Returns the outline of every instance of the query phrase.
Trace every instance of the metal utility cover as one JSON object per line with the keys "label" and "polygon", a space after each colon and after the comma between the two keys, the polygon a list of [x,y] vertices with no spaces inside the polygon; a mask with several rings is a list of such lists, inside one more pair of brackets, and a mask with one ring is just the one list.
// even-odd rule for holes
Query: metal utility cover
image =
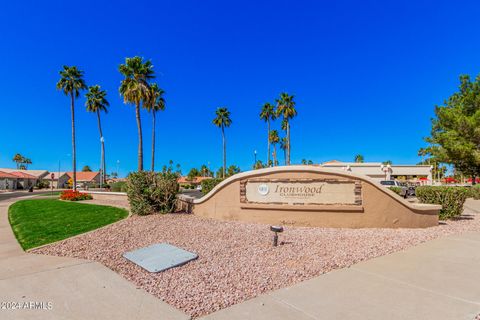
{"label": "metal utility cover", "polygon": [[166,243],[160,243],[158,244],[154,244],[147,247],[124,253],[123,257],[138,265],[146,270],[150,272],[159,272],[182,265],[197,258],[197,254],[190,252]]}

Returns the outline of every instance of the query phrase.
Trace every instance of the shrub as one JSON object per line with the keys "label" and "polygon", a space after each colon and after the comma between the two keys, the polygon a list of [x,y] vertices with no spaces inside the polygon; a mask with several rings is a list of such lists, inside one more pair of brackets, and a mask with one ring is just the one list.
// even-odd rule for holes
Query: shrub
{"label": "shrub", "polygon": [[89,194],[77,191],[69,190],[64,190],[60,195],[60,199],[63,200],[73,201],[90,200],[94,198]]}
{"label": "shrub", "polygon": [[223,179],[217,178],[213,178],[211,179],[207,179],[202,181],[201,184],[202,188],[202,192],[203,194],[207,194],[209,192],[217,185],[221,182],[223,181]]}
{"label": "shrub", "polygon": [[126,182],[124,181],[118,181],[120,182],[115,182],[111,184],[111,191],[114,192],[126,192]]}
{"label": "shrub", "polygon": [[402,188],[397,186],[392,186],[388,188],[399,195],[401,195],[402,191]]}
{"label": "shrub", "polygon": [[466,188],[462,187],[433,186],[422,186],[416,188],[416,194],[421,203],[436,204],[442,205],[442,209],[440,211],[439,218],[442,220],[453,218],[460,215],[463,211],[463,205],[470,192]]}
{"label": "shrub", "polygon": [[469,196],[475,199],[476,200],[480,200],[480,185],[475,185],[470,187],[469,188]]}
{"label": "shrub", "polygon": [[36,186],[38,189],[49,188],[50,186],[50,182],[47,180],[38,180],[37,179]]}
{"label": "shrub", "polygon": [[146,215],[158,212],[161,213],[168,213],[174,210],[176,202],[176,194],[178,193],[179,187],[177,181],[177,177],[174,173],[166,171],[159,173],[155,173],[143,171],[129,174],[126,184],[126,190],[132,213],[140,215]]}

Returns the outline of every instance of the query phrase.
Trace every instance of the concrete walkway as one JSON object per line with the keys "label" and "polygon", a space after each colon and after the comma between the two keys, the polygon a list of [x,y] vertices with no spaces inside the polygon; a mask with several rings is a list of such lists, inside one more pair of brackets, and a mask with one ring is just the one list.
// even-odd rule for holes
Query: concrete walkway
{"label": "concrete walkway", "polygon": [[[348,268],[332,272],[287,288],[278,290],[206,316],[204,320],[285,319],[299,320],[326,319],[348,319],[409,320],[414,319],[431,320],[473,320],[480,312],[480,232],[472,232],[430,241],[406,250],[360,263]],[[480,213],[480,201],[470,201],[466,202],[465,211],[469,213]]]}
{"label": "concrete walkway", "polygon": [[46,309],[51,302],[51,310],[37,309],[7,310],[5,305],[0,305],[0,319],[119,319],[163,319],[167,320],[190,319],[187,315],[140,289],[99,263],[85,260],[30,254],[25,253],[21,248],[15,238],[8,222],[8,207],[14,200],[0,201],[0,303],[13,302],[18,303],[31,302],[43,303]]}

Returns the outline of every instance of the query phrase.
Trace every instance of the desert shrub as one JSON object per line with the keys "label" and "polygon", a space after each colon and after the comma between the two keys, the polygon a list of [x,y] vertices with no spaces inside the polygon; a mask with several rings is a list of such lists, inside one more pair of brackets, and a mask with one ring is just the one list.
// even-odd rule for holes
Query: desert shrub
{"label": "desert shrub", "polygon": [[202,192],[203,194],[207,194],[209,192],[217,185],[221,182],[223,181],[223,179],[217,178],[213,178],[211,179],[207,179],[202,181],[201,184],[202,188]]}
{"label": "desert shrub", "polygon": [[112,183],[110,187],[112,192],[126,192],[126,182],[124,181],[120,181]]}
{"label": "desert shrub", "polygon": [[161,213],[168,213],[174,211],[176,200],[176,194],[178,193],[179,187],[177,180],[177,176],[173,173],[166,171],[159,173],[142,171],[129,174],[126,184],[126,190],[132,213],[140,215],[146,215],[158,212]]}
{"label": "desert shrub", "polygon": [[469,197],[471,197],[475,199],[476,200],[480,200],[480,185],[477,184],[477,185],[472,186],[468,188],[469,190]]}
{"label": "desert shrub", "polygon": [[401,195],[402,191],[402,188],[397,186],[392,186],[388,188],[399,195]]}
{"label": "desert shrub", "polygon": [[442,209],[440,211],[439,218],[442,220],[453,218],[460,215],[463,211],[463,205],[470,192],[466,188],[462,187],[433,186],[421,186],[416,188],[416,195],[421,203],[436,204],[442,205]]}
{"label": "desert shrub", "polygon": [[73,201],[90,200],[94,198],[89,194],[77,191],[69,190],[64,190],[60,195],[60,199],[63,200]]}
{"label": "desert shrub", "polygon": [[50,182],[47,180],[37,180],[36,185],[37,188],[40,189],[49,188],[50,186]]}

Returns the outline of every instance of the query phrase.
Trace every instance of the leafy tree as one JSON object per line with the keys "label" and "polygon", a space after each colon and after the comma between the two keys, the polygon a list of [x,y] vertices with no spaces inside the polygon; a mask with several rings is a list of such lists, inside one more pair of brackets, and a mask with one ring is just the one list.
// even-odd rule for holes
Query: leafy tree
{"label": "leafy tree", "polygon": [[20,163],[20,167],[19,165],[18,169],[23,170],[27,170],[27,169],[26,165],[22,163],[21,165]]}
{"label": "leafy tree", "polygon": [[165,110],[165,100],[163,96],[165,92],[156,83],[150,84],[150,96],[148,100],[145,104],[145,108],[152,113],[152,156],[151,171],[154,172],[155,154],[155,140],[156,118],[156,112]]}
{"label": "leafy tree", "polygon": [[230,165],[227,170],[227,173],[228,177],[229,177],[241,172],[240,168],[238,166],[234,165]]}
{"label": "leafy tree", "polygon": [[136,56],[132,58],[126,58],[125,64],[120,64],[119,71],[124,77],[121,83],[119,90],[124,99],[124,103],[131,103],[135,105],[135,109],[139,143],[138,144],[138,171],[143,171],[143,138],[140,113],[140,105],[150,98],[151,92],[148,82],[149,80],[154,78],[153,66],[150,60],[145,61],[140,57]]}
{"label": "leafy tree", "polygon": [[304,165],[313,165],[313,161],[312,160],[302,159],[301,163]]}
{"label": "leafy tree", "polygon": [[230,116],[230,111],[225,107],[220,107],[222,108],[217,108],[216,112],[216,116],[212,121],[214,125],[220,128],[221,128],[222,133],[223,157],[223,173],[222,178],[226,177],[225,167],[226,169],[226,142],[224,129],[230,126],[232,122]]}
{"label": "leafy tree", "polygon": [[286,164],[290,166],[291,151],[290,128],[290,120],[294,118],[297,114],[295,107],[296,103],[294,101],[294,95],[289,95],[283,91],[278,99],[276,99],[277,107],[277,115],[282,117],[285,122],[286,136]]}
{"label": "leafy tree", "polygon": [[[276,148],[277,143],[279,143],[280,139],[278,135],[278,131],[276,130],[272,130],[271,132],[270,130],[269,141],[273,146],[273,164],[274,166],[278,165],[277,157]],[[267,164],[270,166],[270,163]]]}
{"label": "leafy tree", "polygon": [[213,177],[213,173],[208,167],[208,166],[204,164],[204,165],[201,166],[200,171],[202,175],[202,176],[207,177]]}
{"label": "leafy tree", "polygon": [[200,171],[196,168],[192,168],[189,172],[187,176],[187,179],[191,181],[193,180],[197,177],[201,176],[201,175]]}
{"label": "leafy tree", "polygon": [[271,120],[275,120],[276,116],[276,113],[273,105],[269,103],[265,103],[263,106],[259,116],[260,116],[260,119],[265,121],[266,123],[267,121],[267,135],[268,145],[267,156],[268,154],[267,160],[267,164],[271,163],[270,162],[270,149],[271,145],[270,136],[271,131],[270,130],[270,122]]}
{"label": "leafy tree", "polygon": [[435,118],[432,119],[432,124],[431,135],[425,139],[429,146],[418,153],[431,155],[439,162],[452,164],[456,170],[460,171],[464,174],[472,177],[472,184],[475,184],[475,178],[480,175],[480,75],[473,82],[468,75],[462,75],[460,79],[459,91],[455,93],[446,100],[443,105],[435,107]]}
{"label": "leafy tree", "polygon": [[392,161],[390,160],[385,160],[387,161],[383,161],[382,164],[385,165],[392,165]]}
{"label": "leafy tree", "polygon": [[[86,107],[88,112],[96,113],[97,117],[98,127],[100,136],[101,148],[101,163],[102,167],[101,170],[104,174],[106,171],[105,148],[104,139],[102,130],[100,112],[108,112],[109,103],[106,98],[107,92],[101,89],[99,85],[90,86],[86,95]],[[103,179],[102,184],[105,184],[106,175],[103,175]]]}
{"label": "leafy tree", "polygon": [[79,97],[81,91],[87,89],[87,87],[83,78],[84,73],[75,66],[63,66],[63,69],[59,73],[61,78],[56,85],[57,89],[62,91],[66,96],[70,96],[71,102],[71,118],[72,140],[72,160],[73,182],[73,190],[76,191],[76,158],[75,115],[75,99]]}
{"label": "leafy tree", "polygon": [[118,173],[116,172],[111,172],[110,176],[114,179],[118,178]]}
{"label": "leafy tree", "polygon": [[364,158],[363,155],[359,154],[357,154],[354,158],[354,162],[357,163],[362,163],[364,162]]}
{"label": "leafy tree", "polygon": [[257,169],[261,169],[267,167],[267,164],[263,164],[261,160],[257,160],[257,162],[253,165],[253,169],[255,170]]}
{"label": "leafy tree", "polygon": [[87,165],[86,165],[82,168],[82,172],[92,172],[91,168]]}

